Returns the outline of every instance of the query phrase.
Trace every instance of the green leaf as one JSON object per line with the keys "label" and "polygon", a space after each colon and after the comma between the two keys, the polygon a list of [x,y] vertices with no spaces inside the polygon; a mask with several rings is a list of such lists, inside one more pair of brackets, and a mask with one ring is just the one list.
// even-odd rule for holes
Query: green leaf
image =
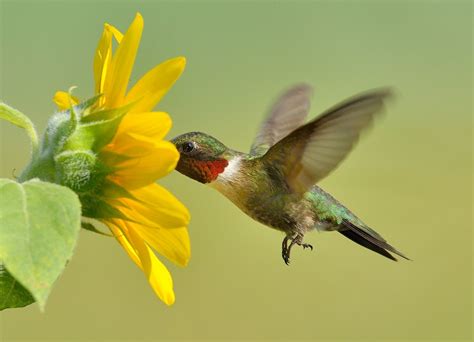
{"label": "green leaf", "polygon": [[42,310],[53,285],[63,270],[67,262],[71,258],[78,236],[81,218],[81,207],[77,195],[68,188],[34,179],[21,184],[7,179],[0,179],[0,259],[13,277],[21,283],[32,295]]}
{"label": "green leaf", "polygon": [[38,150],[38,137],[36,131],[32,122],[26,115],[2,102],[0,102],[0,119],[3,119],[21,128],[25,129],[30,139],[32,144],[33,154],[35,156]]}
{"label": "green leaf", "polygon": [[34,303],[34,299],[28,291],[17,281],[12,277],[2,264],[0,264],[0,311],[9,308],[17,308],[26,306],[30,304]]}

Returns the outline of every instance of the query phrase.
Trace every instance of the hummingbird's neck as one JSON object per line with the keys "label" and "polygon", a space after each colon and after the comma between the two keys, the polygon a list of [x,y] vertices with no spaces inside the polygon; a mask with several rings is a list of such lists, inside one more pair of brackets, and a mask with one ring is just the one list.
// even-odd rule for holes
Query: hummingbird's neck
{"label": "hummingbird's neck", "polygon": [[214,188],[233,201],[237,195],[238,197],[240,185],[242,185],[245,177],[243,170],[245,161],[242,154],[232,154],[227,160],[228,164],[223,171],[218,175],[214,181],[208,184]]}
{"label": "hummingbird's neck", "polygon": [[242,156],[238,155],[235,155],[228,159],[228,163],[224,170],[217,177],[215,181],[221,183],[229,183],[234,181],[236,177],[238,177],[240,173],[241,169],[242,160]]}

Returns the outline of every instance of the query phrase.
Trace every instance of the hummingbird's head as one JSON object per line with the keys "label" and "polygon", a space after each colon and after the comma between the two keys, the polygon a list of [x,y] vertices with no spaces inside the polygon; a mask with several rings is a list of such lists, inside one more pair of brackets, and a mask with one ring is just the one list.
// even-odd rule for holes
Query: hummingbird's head
{"label": "hummingbird's head", "polygon": [[228,164],[228,160],[223,156],[228,149],[225,145],[213,137],[201,132],[190,132],[176,137],[170,141],[176,146],[180,154],[180,158],[176,168],[177,171],[201,183],[212,183],[224,170]]}

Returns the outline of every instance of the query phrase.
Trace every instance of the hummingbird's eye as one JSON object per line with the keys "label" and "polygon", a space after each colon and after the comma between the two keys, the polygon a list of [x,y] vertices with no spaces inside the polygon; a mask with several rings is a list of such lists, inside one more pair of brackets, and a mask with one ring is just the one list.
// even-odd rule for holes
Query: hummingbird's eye
{"label": "hummingbird's eye", "polygon": [[185,153],[189,153],[193,151],[195,147],[195,146],[193,142],[185,142],[182,146],[182,151]]}

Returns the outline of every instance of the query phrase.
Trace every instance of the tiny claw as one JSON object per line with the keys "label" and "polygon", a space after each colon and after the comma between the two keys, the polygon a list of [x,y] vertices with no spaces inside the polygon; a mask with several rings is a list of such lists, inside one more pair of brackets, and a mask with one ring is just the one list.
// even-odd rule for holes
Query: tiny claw
{"label": "tiny claw", "polygon": [[289,265],[290,261],[287,251],[285,251],[282,253],[282,257],[286,265]]}
{"label": "tiny claw", "polygon": [[311,252],[313,250],[313,246],[309,244],[302,244],[303,248],[303,249],[310,248]]}

